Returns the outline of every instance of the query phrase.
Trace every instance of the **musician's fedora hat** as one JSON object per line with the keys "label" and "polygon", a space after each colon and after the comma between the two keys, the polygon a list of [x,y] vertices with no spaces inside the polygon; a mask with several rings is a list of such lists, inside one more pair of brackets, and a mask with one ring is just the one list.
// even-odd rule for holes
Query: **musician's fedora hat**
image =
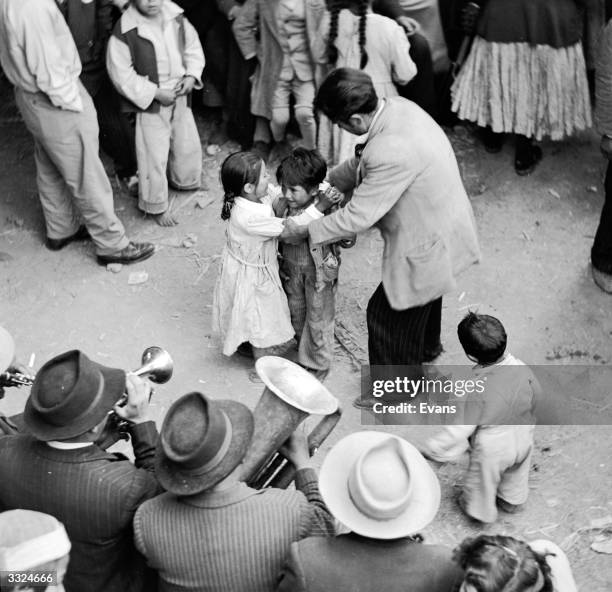
{"label": "musician's fedora hat", "polygon": [[46,363],[36,375],[24,412],[24,421],[27,428],[37,439],[44,441],[69,439],[83,434],[102,422],[115,405],[125,393],[126,385],[126,374],[123,370],[107,367],[92,361],[80,350],[71,350],[55,357]]}
{"label": "musician's fedora hat", "polygon": [[198,392],[191,392],[177,399],[167,412],[162,427],[156,454],[156,474],[159,481],[166,490],[177,495],[193,495],[211,488],[231,473],[242,461],[252,440],[254,422],[252,413],[246,406],[238,402],[229,400],[214,400]]}

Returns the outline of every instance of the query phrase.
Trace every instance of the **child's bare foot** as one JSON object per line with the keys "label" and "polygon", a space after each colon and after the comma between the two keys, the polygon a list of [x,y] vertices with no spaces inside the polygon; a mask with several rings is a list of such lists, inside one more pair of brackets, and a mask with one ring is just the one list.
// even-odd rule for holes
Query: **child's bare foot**
{"label": "child's bare foot", "polygon": [[152,215],[153,219],[155,220],[157,224],[163,227],[169,227],[174,226],[178,224],[178,220],[171,214],[168,209],[167,211],[160,214]]}

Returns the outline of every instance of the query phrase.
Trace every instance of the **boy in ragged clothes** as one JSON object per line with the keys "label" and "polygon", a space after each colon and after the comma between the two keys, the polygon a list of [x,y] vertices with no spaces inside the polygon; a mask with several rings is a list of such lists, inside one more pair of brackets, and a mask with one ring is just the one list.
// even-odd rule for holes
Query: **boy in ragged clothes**
{"label": "boy in ragged clothes", "polygon": [[470,458],[459,503],[463,511],[472,518],[481,522],[495,522],[498,508],[513,514],[528,499],[528,480],[535,425],[535,403],[542,390],[536,378],[524,363],[505,351],[507,339],[503,325],[497,318],[470,312],[458,325],[458,337],[468,358],[478,364],[473,369],[474,377],[485,385],[475,414],[475,425],[448,425],[419,448],[426,457],[439,462],[447,462],[468,451]]}
{"label": "boy in ragged clothes", "polygon": [[172,226],[178,223],[168,209],[168,178],[173,187],[179,190],[191,190],[199,188],[201,182],[202,153],[200,140],[188,99],[191,90],[202,87],[201,76],[204,66],[204,56],[198,36],[194,28],[184,17],[182,9],[169,0],[134,0],[117,23],[108,44],[107,65],[111,79],[120,93],[128,100],[127,110],[136,111],[136,148],[140,182],[139,193],[139,208],[152,215],[160,226]]}
{"label": "boy in ragged clothes", "polygon": [[[312,246],[308,238],[296,244],[282,243],[279,249],[281,253],[280,275],[287,296],[292,324],[298,338],[298,362],[322,380],[328,375],[333,358],[335,303],[335,297],[340,260],[338,244]],[[338,204],[344,196],[328,185],[320,187],[327,173],[327,166],[321,155],[315,150],[296,148],[291,155],[282,160],[277,170],[277,180],[281,186],[284,199],[276,210],[277,216],[295,216],[317,201],[321,190],[325,191],[325,197]]]}

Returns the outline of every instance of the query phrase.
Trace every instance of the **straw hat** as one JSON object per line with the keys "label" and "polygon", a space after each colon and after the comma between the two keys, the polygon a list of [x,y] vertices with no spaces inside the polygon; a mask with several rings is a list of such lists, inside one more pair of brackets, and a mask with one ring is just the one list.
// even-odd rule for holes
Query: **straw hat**
{"label": "straw hat", "polygon": [[329,452],[322,465],[319,481],[320,492],[331,513],[350,530],[363,536],[376,539],[395,539],[415,534],[434,519],[440,504],[440,486],[435,474],[419,451],[404,439],[381,432],[363,431],[349,435],[338,442]]}
{"label": "straw hat", "polygon": [[64,557],[69,553],[71,546],[69,539],[63,525],[54,517],[44,513],[27,510],[12,510],[0,513],[0,571],[24,571]]}

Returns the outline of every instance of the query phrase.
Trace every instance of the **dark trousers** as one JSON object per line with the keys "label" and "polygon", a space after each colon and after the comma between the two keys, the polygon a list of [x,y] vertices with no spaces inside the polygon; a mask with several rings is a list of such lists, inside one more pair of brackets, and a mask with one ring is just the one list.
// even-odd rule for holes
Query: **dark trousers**
{"label": "dark trousers", "polygon": [[97,113],[99,128],[99,139],[102,150],[113,159],[116,173],[120,178],[127,178],[137,173],[137,167],[135,145],[135,127],[128,113],[122,111],[120,97],[107,75],[104,75],[98,90],[92,97]]}
{"label": "dark trousers", "polygon": [[381,282],[370,299],[367,308],[368,344],[370,365],[420,365],[426,358],[426,353],[440,348],[442,297],[423,305],[403,310],[393,310],[390,305]]}
{"label": "dark trousers", "polygon": [[598,228],[595,237],[591,252],[591,257],[592,265],[598,270],[607,274],[612,274],[612,162],[608,162],[604,186],[605,188],[605,199]]}

